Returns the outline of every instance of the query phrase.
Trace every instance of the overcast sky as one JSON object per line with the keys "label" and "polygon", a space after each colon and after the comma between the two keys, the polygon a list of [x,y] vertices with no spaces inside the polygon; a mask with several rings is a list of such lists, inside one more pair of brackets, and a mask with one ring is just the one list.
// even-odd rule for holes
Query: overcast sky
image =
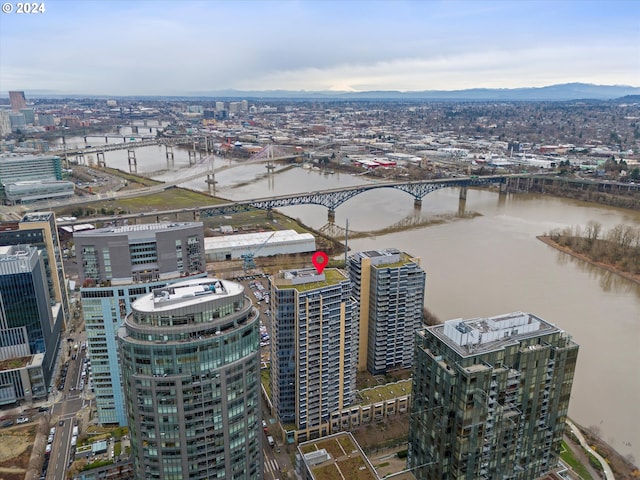
{"label": "overcast sky", "polygon": [[342,91],[391,90],[403,91],[533,87],[572,82],[640,86],[640,0],[467,1],[403,0],[369,1],[289,0],[285,1],[79,0],[43,0],[45,13],[16,14],[14,0],[0,0],[14,7],[13,13],[0,13],[0,92],[15,90],[108,95],[161,95],[194,94],[225,89],[251,90]]}

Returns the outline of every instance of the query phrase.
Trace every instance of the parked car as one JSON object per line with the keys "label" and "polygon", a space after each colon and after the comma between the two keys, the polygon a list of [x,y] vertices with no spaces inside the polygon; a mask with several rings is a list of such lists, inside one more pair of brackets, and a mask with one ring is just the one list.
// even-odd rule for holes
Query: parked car
{"label": "parked car", "polygon": [[23,424],[29,422],[29,418],[27,417],[19,417],[16,421],[17,424]]}

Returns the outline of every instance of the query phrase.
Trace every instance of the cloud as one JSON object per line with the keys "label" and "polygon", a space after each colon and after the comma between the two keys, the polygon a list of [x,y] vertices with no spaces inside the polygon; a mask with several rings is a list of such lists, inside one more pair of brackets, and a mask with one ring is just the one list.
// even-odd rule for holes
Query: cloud
{"label": "cloud", "polygon": [[47,22],[43,17],[31,22],[4,15],[0,36],[0,90],[58,89],[68,92],[103,94],[171,94],[177,92],[226,89],[359,90],[409,90],[536,86],[575,81],[638,85],[640,33],[634,18],[638,18],[640,2],[585,2],[566,0],[562,2],[400,1],[389,2],[373,1],[218,1],[72,2],[49,0]]}

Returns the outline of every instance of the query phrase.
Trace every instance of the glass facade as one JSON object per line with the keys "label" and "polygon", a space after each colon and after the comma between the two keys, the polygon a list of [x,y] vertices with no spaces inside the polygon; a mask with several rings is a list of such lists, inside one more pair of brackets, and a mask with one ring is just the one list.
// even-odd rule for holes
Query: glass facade
{"label": "glass facade", "polygon": [[98,419],[101,424],[117,424],[126,427],[127,421],[118,348],[116,339],[117,330],[131,310],[131,304],[138,298],[148,294],[153,290],[184,279],[178,278],[168,281],[110,287],[81,288],[81,297],[87,335],[88,350],[91,356],[92,372],[92,385],[94,389]]}
{"label": "glass facade", "polygon": [[367,341],[360,347],[360,369],[366,369],[374,375],[381,374],[393,369],[410,369],[413,364],[414,343],[415,333],[422,327],[426,276],[417,259],[393,249],[358,252],[348,258],[348,267],[354,297],[358,300],[358,313],[361,325],[360,336]]}
{"label": "glass facade", "polygon": [[153,290],[133,303],[131,313],[118,331],[126,405],[136,478],[171,480],[222,478],[262,479],[260,394],[259,317],[240,284],[216,279],[193,279]]}
{"label": "glass facade", "polygon": [[[62,321],[60,308],[52,308],[42,260],[36,247],[28,246],[3,247],[0,257],[0,331],[4,332],[0,337],[3,356],[13,350],[18,353],[18,345],[28,343],[28,355],[43,354],[42,369],[45,384],[50,384],[59,343]],[[25,339],[23,334],[16,335],[21,330],[27,334]],[[35,393],[46,395],[46,389]]]}
{"label": "glass facade", "polygon": [[[517,312],[503,316],[465,321],[452,321],[419,332],[416,337],[416,362],[413,380],[409,437],[408,466],[413,469],[416,478],[431,480],[450,478],[465,480],[498,479],[528,480],[540,477],[557,466],[579,348],[566,333],[537,317]],[[493,329],[492,325],[507,323],[510,327]]]}

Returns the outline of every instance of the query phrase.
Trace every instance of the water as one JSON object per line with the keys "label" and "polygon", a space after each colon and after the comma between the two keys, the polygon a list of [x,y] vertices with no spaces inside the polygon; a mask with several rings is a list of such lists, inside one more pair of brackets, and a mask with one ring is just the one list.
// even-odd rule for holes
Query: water
{"label": "water", "polygon": [[[640,403],[640,377],[636,371],[640,361],[640,286],[621,277],[563,254],[539,241],[536,237],[557,228],[586,224],[592,220],[601,223],[605,230],[622,223],[640,226],[640,212],[632,211],[537,195],[515,195],[501,196],[494,192],[469,190],[465,204],[466,211],[480,214],[471,218],[457,216],[460,206],[457,189],[444,189],[427,195],[419,212],[414,211],[412,196],[392,189],[380,189],[357,196],[336,209],[336,223],[344,227],[347,218],[352,231],[379,230],[408,218],[445,219],[444,223],[373,237],[353,239],[348,244],[353,251],[390,247],[396,247],[420,257],[427,274],[425,304],[441,320],[487,316],[514,311],[532,312],[568,331],[580,346],[569,414],[579,424],[597,429],[601,436],[621,453],[640,459],[640,435],[636,411]],[[219,190],[226,198],[241,199],[359,184],[368,180],[347,174],[331,175],[296,168],[276,175],[271,179],[258,177],[251,183],[233,188],[232,184],[223,185]],[[283,212],[315,228],[320,228],[328,221],[326,208],[318,206],[284,207]]]}
{"label": "water", "polygon": [[[640,376],[637,371],[640,360],[640,286],[616,275],[563,254],[539,241],[536,237],[557,228],[586,224],[590,221],[600,222],[605,230],[621,223],[640,226],[640,212],[538,195],[499,195],[495,192],[469,190],[465,204],[459,202],[457,189],[443,189],[427,195],[420,210],[415,211],[412,196],[393,189],[379,189],[356,196],[335,211],[335,224],[344,226],[348,218],[350,231],[374,231],[403,222],[433,220],[445,222],[400,232],[349,240],[351,251],[395,247],[420,257],[427,274],[425,304],[441,320],[494,315],[518,310],[533,313],[569,332],[580,346],[569,414],[579,424],[597,429],[602,437],[621,453],[640,459],[640,432],[636,410],[640,404]],[[362,184],[371,181],[364,177],[341,173],[326,175],[318,171],[293,168],[268,176],[263,164],[248,165],[216,158],[214,168],[226,167],[216,173],[217,195],[234,200],[240,200]],[[327,223],[327,209],[320,206],[309,205],[283,208],[282,212],[318,230]],[[136,148],[138,172],[153,172],[166,168],[164,146]],[[175,148],[174,170],[159,177],[165,179],[187,176],[206,169],[206,163],[188,166],[188,151]],[[128,171],[127,150],[106,153],[107,165]],[[206,191],[205,177],[185,183],[188,188]],[[479,215],[458,217],[460,210]]]}

